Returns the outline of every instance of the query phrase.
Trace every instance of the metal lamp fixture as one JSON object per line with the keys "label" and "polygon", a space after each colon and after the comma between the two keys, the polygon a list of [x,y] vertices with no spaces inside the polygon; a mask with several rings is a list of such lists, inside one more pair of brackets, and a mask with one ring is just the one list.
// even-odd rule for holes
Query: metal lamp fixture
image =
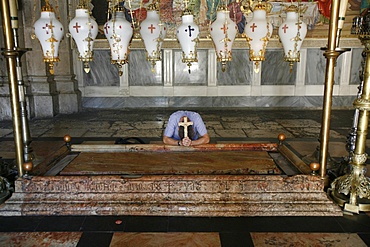
{"label": "metal lamp fixture", "polygon": [[266,15],[267,15],[268,3],[264,2],[265,3],[259,2],[253,8],[253,17],[251,21],[249,21],[245,28],[246,39],[248,43],[249,49],[249,59],[255,63],[255,72],[259,73],[259,63],[265,60],[265,55],[266,47],[272,34],[273,27],[271,23],[267,20]]}
{"label": "metal lamp fixture", "polygon": [[123,73],[122,70],[122,66],[128,63],[129,47],[133,34],[133,28],[130,22],[127,21],[125,17],[125,9],[119,4],[114,7],[112,19],[105,23],[104,27],[104,31],[105,35],[108,40],[110,48],[111,54],[111,60],[112,64],[116,64],[119,69],[119,74],[121,77]]}
{"label": "metal lamp fixture", "polygon": [[194,23],[194,17],[191,11],[187,8],[183,11],[182,20],[182,24],[178,27],[177,32],[177,38],[181,46],[182,50],[182,62],[187,64],[189,69],[188,70],[190,74],[190,68],[193,62],[198,62],[197,53],[197,44],[199,40],[198,38],[199,34],[199,29],[198,25]]}
{"label": "metal lamp fixture", "polygon": [[290,6],[286,8],[286,20],[280,25],[278,33],[284,49],[284,60],[289,62],[290,68],[291,72],[293,67],[294,62],[300,62],[300,49],[304,38],[305,38],[307,31],[307,25],[300,20],[300,14],[301,12],[299,7],[295,5],[291,4]]}
{"label": "metal lamp fixture", "polygon": [[217,57],[217,61],[221,62],[222,66],[222,71],[225,71],[227,62],[232,60],[232,47],[237,31],[237,26],[234,21],[231,20],[229,16],[230,11],[224,4],[220,4],[217,10],[216,19],[211,25],[210,30],[210,34],[214,44],[216,52]]}
{"label": "metal lamp fixture", "polygon": [[75,42],[77,46],[78,50],[78,59],[84,62],[84,69],[86,73],[89,73],[90,69],[89,65],[89,61],[93,61],[93,48],[94,40],[98,33],[98,26],[95,20],[91,17],[89,13],[89,9],[80,1],[80,3],[77,7],[75,11],[76,14],[74,19],[71,20],[69,24],[69,31]]}
{"label": "metal lamp fixture", "polygon": [[43,55],[43,61],[49,64],[49,70],[51,74],[54,74],[54,63],[60,61],[59,56],[59,46],[64,34],[64,30],[62,24],[58,20],[55,15],[53,7],[49,4],[49,0],[45,0],[45,6],[42,7],[41,11],[41,15],[39,19],[34,23],[34,32],[35,36],[33,34],[32,37],[33,38],[36,36],[40,43],[42,47]]}
{"label": "metal lamp fixture", "polygon": [[147,60],[151,62],[153,71],[155,66],[156,62],[161,60],[161,49],[163,41],[167,31],[165,24],[160,21],[160,17],[158,12],[159,10],[158,4],[149,4],[147,11],[147,16],[145,20],[141,23],[140,27],[140,31],[141,37],[144,42],[147,56]]}

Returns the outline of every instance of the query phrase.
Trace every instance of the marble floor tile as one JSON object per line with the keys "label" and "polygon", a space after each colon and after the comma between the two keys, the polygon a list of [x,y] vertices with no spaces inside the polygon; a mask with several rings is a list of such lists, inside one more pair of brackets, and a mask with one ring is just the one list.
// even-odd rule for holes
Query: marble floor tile
{"label": "marble floor tile", "polygon": [[247,137],[243,130],[239,129],[232,129],[234,130],[229,129],[227,130],[215,130],[215,132],[218,136],[223,137]]}
{"label": "marble floor tile", "polygon": [[285,138],[294,138],[294,136],[289,132],[284,129],[261,129],[255,130],[243,129],[248,137],[251,138],[276,138],[276,141],[277,139],[279,134],[283,134],[287,137]]}
{"label": "marble floor tile", "polygon": [[79,240],[83,232],[16,232],[18,233],[12,232],[7,233],[2,231],[0,234],[0,246],[29,247],[37,246],[38,247],[48,246],[59,247],[73,247],[77,246]]}
{"label": "marble floor tile", "polygon": [[0,137],[4,137],[9,135],[12,134],[13,130],[14,129],[0,129]]}
{"label": "marble floor tile", "polygon": [[277,122],[283,126],[286,127],[296,127],[294,128],[301,127],[306,127],[319,128],[320,130],[321,124],[321,123],[311,119],[277,119],[276,122]]}
{"label": "marble floor tile", "polygon": [[41,137],[46,133],[47,133],[47,132],[52,130],[52,128],[48,129],[50,128],[30,128],[30,133],[32,138],[36,138]]}
{"label": "marble floor tile", "polygon": [[[111,124],[107,121],[103,120],[97,121],[99,120],[90,121],[86,121],[79,119],[61,119],[63,120],[58,120],[54,122],[52,127],[55,128],[62,128],[60,129],[67,128],[80,128],[82,123],[84,128],[109,128]],[[50,125],[47,127],[51,127]]]}
{"label": "marble floor tile", "polygon": [[142,246],[149,247],[173,247],[177,246],[188,247],[221,247],[219,233],[203,233],[195,232],[197,233],[185,232],[161,233],[128,233],[123,232],[119,233],[114,233],[110,246],[111,247],[121,247],[125,246],[130,247]]}
{"label": "marble floor tile", "polygon": [[123,121],[116,121],[111,125],[110,129],[114,130],[129,129],[134,129],[134,125],[133,127],[132,123],[128,123]]}
{"label": "marble floor tile", "polygon": [[294,246],[301,247],[312,247],[310,246],[321,247],[365,247],[367,246],[361,239],[357,234],[351,233],[278,233],[268,232],[270,233],[263,232],[255,233],[251,233],[251,234],[254,245],[259,247],[268,246],[290,247]]}
{"label": "marble floor tile", "polygon": [[50,124],[52,124],[54,120],[50,118],[46,119],[32,119],[29,123],[30,128],[49,128],[55,126]]}
{"label": "marble floor tile", "polygon": [[163,128],[164,124],[164,122],[162,121],[145,121],[143,122],[139,122],[133,123],[135,127],[135,128],[140,129],[156,129],[161,128],[159,129]]}
{"label": "marble floor tile", "polygon": [[257,122],[262,121],[260,117],[256,116],[252,116],[248,115],[244,116],[242,115],[240,116],[233,117],[231,116],[221,116],[221,120],[225,122],[237,122],[244,121]]}
{"label": "marble floor tile", "polygon": [[225,129],[239,129],[243,128],[248,129],[256,129],[256,126],[252,124],[254,123],[249,122],[245,122],[242,121],[238,122],[223,122],[222,125],[223,125]]}
{"label": "marble floor tile", "polygon": [[113,137],[152,137],[161,138],[162,136],[163,129],[144,129],[140,130],[134,129],[130,129],[132,130],[118,130],[114,135],[113,133]]}
{"label": "marble floor tile", "polygon": [[209,121],[205,122],[205,124],[208,130],[209,129],[224,129],[224,127],[220,121]]}
{"label": "marble floor tile", "polygon": [[46,137],[63,137],[68,134],[69,135],[72,137],[81,137],[89,130],[86,128],[59,128],[55,129],[52,129],[46,132],[41,136]]}
{"label": "marble floor tile", "polygon": [[90,129],[81,137],[112,137],[116,132],[115,130],[103,129]]}
{"label": "marble floor tile", "polygon": [[[296,138],[319,138],[320,134],[321,128],[313,127],[286,127],[286,129],[292,133]],[[330,138],[334,138],[336,139],[340,138],[344,138],[346,137],[342,135],[336,131],[332,130],[331,129],[329,133],[330,137]]]}
{"label": "marble floor tile", "polygon": [[[216,130],[212,129],[208,129],[207,131],[210,137],[211,138],[213,138],[220,137],[217,133],[216,135]],[[212,139],[211,139],[211,143],[212,141]]]}
{"label": "marble floor tile", "polygon": [[267,129],[265,128],[272,129],[283,129],[284,127],[278,123],[273,121],[265,121],[267,122],[262,122],[254,123],[254,127],[255,126],[260,129]]}

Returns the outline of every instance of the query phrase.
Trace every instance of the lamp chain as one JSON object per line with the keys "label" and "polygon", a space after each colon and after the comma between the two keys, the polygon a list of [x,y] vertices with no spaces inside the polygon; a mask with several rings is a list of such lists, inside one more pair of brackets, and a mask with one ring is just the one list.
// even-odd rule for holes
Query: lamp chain
{"label": "lamp chain", "polygon": [[136,27],[136,23],[134,19],[133,14],[131,2],[131,0],[128,0],[128,4],[131,18],[131,22],[134,29],[134,30],[138,29]]}
{"label": "lamp chain", "polygon": [[[209,23],[209,28],[208,28],[210,31],[211,27],[211,26],[213,18],[215,6],[215,0],[212,0],[211,11],[210,10]],[[210,34],[208,34],[208,39],[210,36]]]}
{"label": "lamp chain", "polygon": [[32,21],[32,26],[31,39],[36,39],[34,24],[35,24],[35,20],[36,6],[36,1],[38,0],[34,0],[33,5]]}

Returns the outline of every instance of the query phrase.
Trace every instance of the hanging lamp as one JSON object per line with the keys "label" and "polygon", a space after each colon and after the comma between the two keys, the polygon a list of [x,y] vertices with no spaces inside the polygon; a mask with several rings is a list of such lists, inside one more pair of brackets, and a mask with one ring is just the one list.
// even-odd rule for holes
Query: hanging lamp
{"label": "hanging lamp", "polygon": [[283,45],[284,51],[284,60],[288,62],[290,67],[290,72],[292,72],[294,62],[300,62],[300,49],[304,38],[305,38],[307,31],[307,25],[300,20],[300,8],[295,5],[291,4],[290,6],[286,8],[286,18],[284,22],[280,26],[278,32],[279,38]]}
{"label": "hanging lamp", "polygon": [[182,21],[181,25],[177,29],[177,38],[181,46],[182,50],[182,62],[187,63],[189,74],[190,72],[190,68],[193,62],[198,62],[197,53],[197,44],[199,40],[198,38],[199,34],[199,29],[198,25],[194,23],[194,17],[191,11],[187,7],[183,12],[182,17]]}
{"label": "hanging lamp", "polygon": [[45,0],[45,4],[41,10],[41,15],[39,19],[34,23],[34,35],[32,35],[33,40],[36,37],[39,41],[42,48],[43,56],[43,61],[49,65],[49,70],[50,74],[54,74],[54,63],[58,62],[60,61],[59,54],[59,46],[64,34],[64,30],[62,25],[58,19],[56,18],[55,13],[53,7],[49,4],[49,0]]}
{"label": "hanging lamp", "polygon": [[104,26],[104,31],[105,35],[108,40],[110,48],[111,54],[111,63],[117,65],[119,69],[119,76],[123,76],[122,66],[128,63],[129,47],[133,34],[133,28],[130,22],[127,21],[125,17],[125,10],[122,4],[118,4],[114,7],[112,17],[109,21],[106,22]]}
{"label": "hanging lamp", "polygon": [[80,4],[77,7],[75,11],[75,18],[70,21],[69,26],[69,31],[77,46],[78,52],[78,59],[83,61],[84,66],[84,70],[87,74],[90,71],[89,62],[93,60],[93,47],[94,41],[98,33],[98,26],[95,20],[91,17],[89,13],[89,9],[80,0]]}
{"label": "hanging lamp", "polygon": [[166,35],[167,29],[166,25],[160,21],[159,10],[159,3],[153,3],[148,6],[146,19],[140,24],[140,34],[145,46],[146,52],[146,57],[148,61],[152,63],[152,70],[154,73],[156,62],[161,60],[161,49],[163,41]]}
{"label": "hanging lamp", "polygon": [[259,1],[253,8],[253,15],[252,20],[248,22],[245,28],[246,39],[248,43],[249,49],[249,55],[250,61],[253,61],[255,65],[255,72],[258,73],[259,71],[259,66],[260,62],[265,60],[265,54],[267,45],[272,34],[273,29],[272,24],[268,21],[266,17],[269,3]]}
{"label": "hanging lamp", "polygon": [[210,34],[216,51],[217,61],[221,63],[222,67],[222,71],[225,71],[226,67],[226,63],[232,60],[232,46],[237,33],[237,26],[234,21],[231,20],[229,16],[230,12],[228,8],[227,8],[225,4],[220,4],[217,9],[216,20],[211,24],[210,29]]}

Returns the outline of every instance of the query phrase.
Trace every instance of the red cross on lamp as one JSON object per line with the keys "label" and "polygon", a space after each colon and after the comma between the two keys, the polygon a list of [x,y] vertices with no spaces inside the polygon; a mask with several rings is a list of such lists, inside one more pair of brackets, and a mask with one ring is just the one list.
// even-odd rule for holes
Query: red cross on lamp
{"label": "red cross on lamp", "polygon": [[151,62],[152,66],[152,70],[154,73],[155,69],[156,62],[161,60],[161,49],[164,38],[166,34],[167,29],[164,23],[163,24],[160,20],[158,4],[153,3],[148,6],[146,19],[140,24],[140,34],[145,46],[147,60]]}
{"label": "red cross on lamp", "polygon": [[177,29],[177,38],[181,46],[182,50],[182,62],[187,63],[189,74],[190,72],[190,68],[193,62],[198,62],[197,53],[197,44],[199,40],[198,38],[199,34],[199,27],[194,22],[194,17],[191,11],[186,8],[183,12],[182,17],[182,21],[181,25]]}
{"label": "red cross on lamp", "polygon": [[84,69],[86,73],[89,73],[90,69],[89,65],[89,61],[93,61],[93,47],[94,41],[98,33],[98,26],[95,20],[91,17],[87,8],[84,4],[77,5],[75,18],[70,21],[69,26],[69,31],[75,42],[77,46],[78,52],[78,59],[84,62]]}
{"label": "red cross on lamp", "polygon": [[305,38],[307,31],[307,25],[300,20],[300,12],[301,12],[299,7],[293,4],[286,8],[286,13],[287,13],[285,21],[280,25],[278,33],[281,42],[282,42],[284,50],[284,60],[289,62],[290,68],[291,72],[293,67],[294,62],[300,62],[300,49],[304,38]]}
{"label": "red cross on lamp", "polygon": [[245,29],[246,39],[248,43],[249,49],[249,59],[254,62],[255,66],[255,72],[259,73],[259,63],[265,60],[265,53],[267,44],[272,34],[273,28],[271,23],[267,21],[266,15],[267,13],[267,3],[258,2],[253,8],[253,16],[251,21],[247,23]]}
{"label": "red cross on lamp", "polygon": [[232,47],[237,31],[237,27],[234,21],[231,20],[229,16],[230,11],[224,4],[220,4],[217,10],[216,19],[211,25],[210,30],[211,37],[213,41],[215,48],[217,57],[217,61],[221,62],[222,67],[222,71],[225,71],[227,62],[232,60]]}
{"label": "red cross on lamp", "polygon": [[64,34],[64,30],[62,24],[58,20],[55,15],[54,8],[50,5],[48,0],[45,1],[45,6],[42,7],[41,11],[41,15],[39,19],[34,23],[34,35],[32,35],[32,39],[36,37],[39,41],[42,48],[43,56],[43,61],[49,64],[49,72],[54,75],[54,63],[60,61],[59,54],[59,45],[62,39]]}

